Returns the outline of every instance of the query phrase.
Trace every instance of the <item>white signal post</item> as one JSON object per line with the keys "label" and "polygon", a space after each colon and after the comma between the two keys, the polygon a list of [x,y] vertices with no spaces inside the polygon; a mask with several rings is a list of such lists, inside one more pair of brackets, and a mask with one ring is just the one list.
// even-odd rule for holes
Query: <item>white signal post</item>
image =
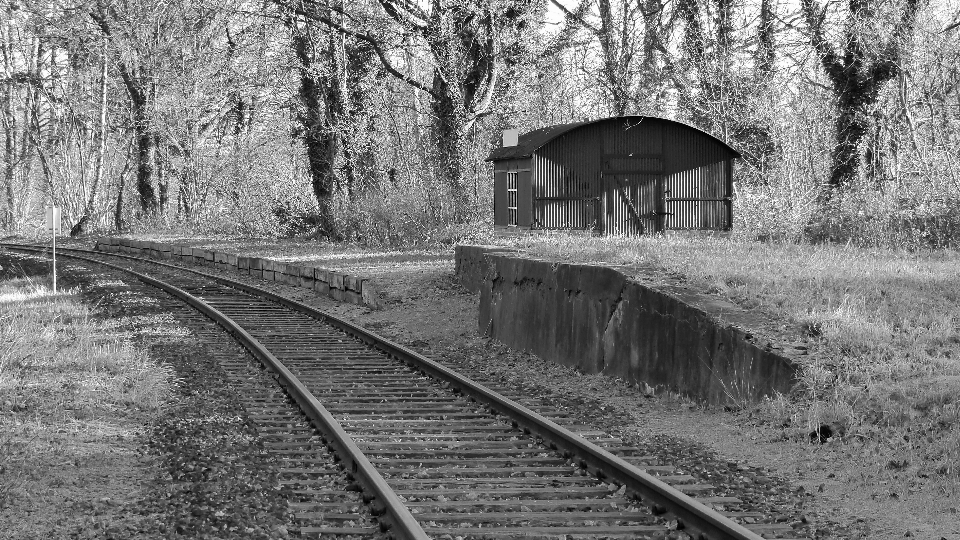
{"label": "white signal post", "polygon": [[56,279],[56,236],[60,230],[61,214],[59,207],[46,207],[46,229],[52,232],[52,289],[55,294],[57,290]]}

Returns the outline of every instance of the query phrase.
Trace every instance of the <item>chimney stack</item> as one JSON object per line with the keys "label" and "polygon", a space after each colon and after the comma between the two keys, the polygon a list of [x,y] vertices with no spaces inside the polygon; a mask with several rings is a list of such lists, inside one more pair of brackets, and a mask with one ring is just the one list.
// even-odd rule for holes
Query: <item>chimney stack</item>
{"label": "chimney stack", "polygon": [[520,130],[514,129],[503,130],[502,147],[512,147],[518,145],[519,131]]}

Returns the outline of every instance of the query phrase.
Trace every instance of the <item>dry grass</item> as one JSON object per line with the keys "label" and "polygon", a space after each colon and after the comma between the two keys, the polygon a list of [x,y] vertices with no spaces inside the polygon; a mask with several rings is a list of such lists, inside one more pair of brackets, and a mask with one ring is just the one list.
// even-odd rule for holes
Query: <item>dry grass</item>
{"label": "dry grass", "polygon": [[960,477],[960,278],[960,254],[953,251],[917,252],[860,248],[848,246],[757,242],[718,236],[670,236],[663,238],[593,238],[547,235],[512,239],[509,243],[539,257],[580,262],[595,261],[652,268],[680,277],[696,287],[716,293],[747,307],[762,310],[787,333],[813,341],[815,353],[804,367],[799,392],[776,409],[807,429],[825,424],[842,433],[868,437],[894,447],[906,463],[922,463],[934,472],[955,479]]}
{"label": "dry grass", "polygon": [[43,285],[28,279],[13,279],[0,282],[0,434],[0,507],[16,488],[23,464],[18,456],[36,456],[51,441],[82,433],[110,433],[119,429],[117,419],[156,412],[169,393],[172,377],[170,370],[154,363],[124,340],[116,329],[92,318],[88,310],[72,292],[53,293]]}
{"label": "dry grass", "polygon": [[89,312],[72,293],[52,293],[45,287],[28,280],[17,279],[0,283],[0,394],[2,403],[19,412],[32,413],[36,418],[60,421],[71,418],[80,420],[94,418],[101,411],[120,407],[149,412],[158,408],[166,394],[170,372],[153,363],[103,323],[92,319]]}

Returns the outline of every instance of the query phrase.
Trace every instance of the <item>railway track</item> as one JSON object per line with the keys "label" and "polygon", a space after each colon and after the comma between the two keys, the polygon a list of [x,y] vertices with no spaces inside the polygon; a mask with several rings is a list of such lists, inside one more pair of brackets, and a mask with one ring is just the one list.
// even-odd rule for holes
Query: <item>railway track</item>
{"label": "railway track", "polygon": [[[301,535],[375,535],[385,530],[393,538],[671,538],[746,539],[795,537],[790,526],[775,522],[743,526],[734,520],[755,517],[752,512],[720,511],[708,505],[737,504],[736,498],[711,495],[712,486],[703,485],[610,436],[592,430],[532,397],[508,398],[410,350],[325,313],[251,285],[155,261],[82,250],[65,250],[64,256],[130,273],[144,282],[167,291],[219,323],[272,372],[300,410],[291,409],[277,389],[254,384],[247,393],[248,409],[263,431],[277,437],[274,449],[289,460],[282,481],[297,497],[291,504],[303,524]],[[328,449],[345,465],[350,486],[330,489]],[[356,524],[368,521],[357,502],[365,503],[379,522],[380,531]],[[10,250],[41,251],[27,246],[2,245]],[[352,526],[337,527],[339,520]]]}

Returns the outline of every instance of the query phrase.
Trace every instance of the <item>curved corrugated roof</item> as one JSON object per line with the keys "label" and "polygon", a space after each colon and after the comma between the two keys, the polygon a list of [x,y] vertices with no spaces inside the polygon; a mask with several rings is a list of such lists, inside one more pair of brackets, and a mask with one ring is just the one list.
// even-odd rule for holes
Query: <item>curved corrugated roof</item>
{"label": "curved corrugated roof", "polygon": [[609,117],[596,120],[554,125],[534,130],[520,135],[516,146],[498,148],[492,151],[485,161],[494,161],[506,159],[516,159],[529,158],[537,150],[554,139],[566,133],[587,125],[614,120],[626,119],[633,121],[641,121],[645,119],[657,120],[679,125],[697,131],[707,137],[713,139],[731,151],[738,158],[742,154],[723,141],[697,128],[684,123],[669,119],[650,116],[623,116],[621,117]]}

